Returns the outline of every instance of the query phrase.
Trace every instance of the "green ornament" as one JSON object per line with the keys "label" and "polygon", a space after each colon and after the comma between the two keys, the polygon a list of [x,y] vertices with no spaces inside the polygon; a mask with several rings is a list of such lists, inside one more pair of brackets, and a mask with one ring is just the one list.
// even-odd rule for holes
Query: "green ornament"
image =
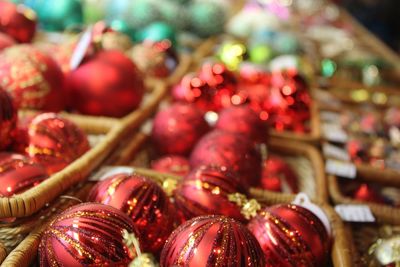
{"label": "green ornament", "polygon": [[191,0],[168,0],[168,1],[182,5],[188,4]]}
{"label": "green ornament", "polygon": [[299,49],[299,43],[297,39],[294,35],[285,33],[279,33],[273,40],[273,48],[277,51],[282,54],[292,54],[296,53]]}
{"label": "green ornament", "polygon": [[91,24],[104,19],[105,17],[106,10],[106,6],[107,4],[105,0],[82,0],[83,16],[85,24]]}
{"label": "green ornament", "polygon": [[135,36],[136,36],[136,41],[141,42],[147,39],[147,40],[151,40],[157,42],[157,41],[161,41],[166,39],[170,40],[173,46],[176,46],[176,33],[174,29],[170,26],[167,24],[163,22],[156,22],[151,24],[142,30],[137,32]]}
{"label": "green ornament", "polygon": [[202,37],[206,37],[224,32],[224,26],[226,18],[226,15],[222,7],[218,4],[211,2],[196,2],[191,4],[189,8],[189,16],[191,20],[190,26],[193,31],[197,34]]}
{"label": "green ornament", "polygon": [[263,64],[267,63],[273,58],[274,54],[274,52],[270,46],[262,44],[258,44],[253,46],[249,49],[249,57],[251,62],[258,64]]}
{"label": "green ornament", "polygon": [[187,28],[189,24],[189,17],[187,9],[179,4],[172,1],[161,1],[159,5],[159,9],[161,13],[162,20],[164,21],[173,27],[177,30],[183,30]]}
{"label": "green ornament", "polygon": [[108,23],[109,27],[116,31],[121,32],[127,35],[133,40],[135,35],[135,33],[133,29],[129,26],[125,20],[118,19],[114,19],[116,20],[113,20]]}
{"label": "green ornament", "polygon": [[323,77],[328,77],[326,78],[332,77],[335,73],[337,69],[337,65],[336,64],[333,60],[327,59],[323,59],[321,63],[321,73]]}
{"label": "green ornament", "polygon": [[134,0],[129,6],[129,15],[127,19],[130,25],[135,29],[140,29],[148,25],[153,22],[161,20],[161,15],[157,3],[153,1],[149,0]]}
{"label": "green ornament", "polygon": [[223,63],[228,67],[228,69],[233,71],[238,69],[239,66],[243,61],[246,54],[246,47],[244,44],[236,42],[228,42],[223,44],[219,50],[218,56]]}

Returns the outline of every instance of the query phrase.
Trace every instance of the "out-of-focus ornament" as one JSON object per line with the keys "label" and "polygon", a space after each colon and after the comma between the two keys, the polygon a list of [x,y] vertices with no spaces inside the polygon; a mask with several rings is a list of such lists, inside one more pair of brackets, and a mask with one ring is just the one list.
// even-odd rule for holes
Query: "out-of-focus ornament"
{"label": "out-of-focus ornament", "polygon": [[127,17],[129,24],[133,26],[133,28],[138,30],[143,28],[152,23],[160,20],[161,16],[160,11],[158,6],[160,2],[148,0],[136,0],[134,1],[130,1],[129,7],[128,11],[130,16]]}
{"label": "out-of-focus ornament", "polygon": [[367,252],[368,254],[366,258],[368,266],[375,266],[396,267],[400,262],[400,253],[399,249],[400,245],[400,235],[398,227],[384,226],[379,229],[379,237],[370,247]]}
{"label": "out-of-focus ornament", "polygon": [[367,184],[361,184],[355,191],[353,194],[353,198],[357,200],[370,202],[384,204],[385,202],[385,200],[381,194],[374,188]]}
{"label": "out-of-focus ornament", "polygon": [[245,135],[219,130],[215,130],[202,137],[193,150],[190,159],[190,163],[192,167],[197,167],[203,165],[213,165],[227,167],[238,173],[242,182],[249,186],[258,186],[261,178],[261,156],[251,140],[247,139]]}
{"label": "out-of-focus ornament", "polygon": [[14,194],[18,194],[39,184],[48,177],[46,170],[41,164],[35,163],[30,159],[24,155],[12,153],[0,152],[0,197],[10,197],[14,195]]}
{"label": "out-of-focus ornament", "polygon": [[83,20],[85,24],[88,24],[95,23],[105,18],[106,12],[106,6],[108,1],[104,0],[82,0],[82,4]]}
{"label": "out-of-focus ornament", "polygon": [[202,37],[206,37],[218,34],[223,32],[226,19],[226,14],[222,6],[217,3],[210,1],[194,1],[189,7],[189,11],[190,25],[191,29],[198,35]]}
{"label": "out-of-focus ornament", "polygon": [[136,175],[120,174],[116,174],[98,183],[89,194],[88,200],[101,203],[112,206],[124,212],[133,220],[134,224],[138,230],[140,243],[144,250],[153,253],[158,253],[161,249],[168,237],[174,229],[175,216],[175,211],[167,196],[161,187],[153,181],[147,178]]}
{"label": "out-of-focus ornament", "polygon": [[189,16],[187,8],[186,8],[179,3],[174,3],[176,2],[169,0],[171,1],[166,1],[160,2],[159,10],[161,14],[162,19],[168,24],[172,26],[175,30],[183,30],[187,28],[189,23]]}
{"label": "out-of-focus ornament", "polygon": [[171,45],[176,46],[177,41],[176,38],[176,33],[174,29],[169,25],[163,22],[154,22],[136,33],[136,38],[138,42],[150,41],[155,42],[159,42],[164,40],[168,40],[173,44]]}
{"label": "out-of-focus ornament", "polygon": [[29,145],[27,149],[28,155],[36,162],[43,164],[46,168],[49,174],[59,171],[85,153],[89,148],[89,144],[85,133],[76,125],[72,122],[66,119],[64,119],[53,113],[44,113],[35,117],[31,122],[28,129],[29,139]]}
{"label": "out-of-focus ornament", "polygon": [[233,71],[238,69],[239,65],[242,63],[245,58],[247,51],[247,49],[245,45],[241,43],[237,42],[230,41],[230,42],[223,43],[219,49],[218,54],[219,59],[231,70]]}
{"label": "out-of-focus ornament", "polygon": [[5,91],[0,88],[0,151],[8,147],[12,141],[12,138],[16,127],[17,121],[17,110],[9,94]]}
{"label": "out-of-focus ornament", "polygon": [[269,62],[272,58],[274,56],[274,52],[272,48],[270,46],[263,44],[256,44],[258,45],[253,45],[250,47],[248,52],[250,61],[257,64],[265,64]]}
{"label": "out-of-focus ornament", "polygon": [[139,236],[139,233],[132,221],[127,215],[115,208],[107,205],[92,203],[84,203],[72,207],[57,216],[54,220],[47,228],[43,234],[39,248],[39,252],[40,266],[81,266],[85,265],[90,266],[127,266],[137,255],[136,249],[130,247],[132,238]]}
{"label": "out-of-focus ornament", "polygon": [[187,175],[190,170],[190,166],[189,161],[187,158],[181,156],[173,155],[167,155],[151,162],[151,168],[159,172],[164,173],[169,173],[181,176],[183,176]]}
{"label": "out-of-focus ornament", "polygon": [[231,171],[225,167],[210,166],[201,166],[193,170],[179,182],[174,194],[175,202],[179,211],[181,211],[186,219],[190,219],[197,216],[212,214],[222,215],[230,217],[240,221],[245,221],[245,219],[241,212],[241,207],[229,200],[229,195],[237,193],[248,195],[248,191],[247,188],[236,173]]}
{"label": "out-of-focus ornament", "polygon": [[333,60],[329,59],[323,59],[321,62],[321,73],[323,77],[332,77],[335,73],[337,69],[337,65]]}
{"label": "out-of-focus ornament", "polygon": [[101,35],[100,40],[101,44],[101,48],[105,50],[118,50],[124,52],[130,49],[133,45],[132,41],[131,41],[130,37],[123,33],[115,31],[109,31],[102,34]]}
{"label": "out-of-focus ornament", "polygon": [[0,32],[0,51],[6,48],[14,45],[15,44],[15,40],[11,37],[8,35],[4,33]]}
{"label": "out-of-focus ornament", "polygon": [[64,74],[68,74],[71,70],[70,61],[76,47],[76,40],[77,39],[73,38],[72,39],[67,41],[60,44],[55,44],[46,42],[42,43],[35,43],[35,46],[39,49],[44,53],[51,56],[54,60],[59,66]]}
{"label": "out-of-focus ornament", "polygon": [[[67,76],[67,90],[71,107],[84,114],[102,116],[121,117],[136,109],[140,105],[144,92],[144,86],[142,74],[138,70],[134,63],[120,51],[109,50],[111,51],[102,51],[98,53],[92,58],[85,62]],[[102,75],[97,75],[102,72]]]}
{"label": "out-of-focus ornament", "polygon": [[230,266],[235,267],[244,266],[265,267],[265,259],[259,244],[251,233],[241,224],[233,219],[221,216],[212,215],[208,216],[197,217],[185,223],[175,230],[166,242],[161,255],[160,267],[175,266],[190,266],[188,267],[201,266],[207,267],[216,266]]}
{"label": "out-of-focus ornament", "polygon": [[210,128],[204,118],[204,114],[193,105],[181,103],[176,103],[171,106],[163,110],[159,111],[155,117],[151,137],[156,147],[161,153],[168,154],[173,154],[184,155],[189,153],[197,142]]}
{"label": "out-of-focus ornament", "polygon": [[261,187],[264,189],[278,192],[293,193],[298,193],[298,178],[296,174],[290,166],[281,158],[277,156],[270,156],[264,161],[261,182]]}
{"label": "out-of-focus ornament", "polygon": [[159,265],[157,261],[153,255],[148,253],[143,253],[134,259],[129,265],[129,267],[159,267]]}
{"label": "out-of-focus ornament", "polygon": [[17,5],[11,2],[2,0],[0,3],[0,32],[4,32],[19,42],[23,43],[27,43],[31,41],[35,35],[37,23],[37,18],[35,12],[31,9],[23,5],[19,4]]}
{"label": "out-of-focus ornament", "polygon": [[389,125],[390,126],[392,126],[400,128],[400,108],[396,107],[391,107],[386,111],[384,119],[385,123]]}
{"label": "out-of-focus ornament", "polygon": [[63,74],[59,66],[53,59],[36,48],[29,45],[17,45],[4,49],[0,55],[0,86],[10,93],[17,107],[39,109],[49,111],[61,111],[64,107]]}

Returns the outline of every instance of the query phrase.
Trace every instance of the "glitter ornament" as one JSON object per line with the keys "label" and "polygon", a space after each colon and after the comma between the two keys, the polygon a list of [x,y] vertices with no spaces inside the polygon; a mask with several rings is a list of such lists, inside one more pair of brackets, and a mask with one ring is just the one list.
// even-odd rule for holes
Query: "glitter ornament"
{"label": "glitter ornament", "polygon": [[159,111],[155,117],[151,137],[153,142],[158,151],[164,154],[170,154],[185,155],[189,153],[197,142],[210,128],[204,118],[203,113],[194,106],[189,104],[180,103],[176,103],[165,109],[160,111]]}
{"label": "glitter ornament", "polygon": [[0,32],[0,51],[6,48],[14,45],[15,43],[14,39],[12,38],[8,35]]}
{"label": "glitter ornament", "polygon": [[268,130],[266,122],[260,119],[256,112],[255,112],[247,105],[243,105],[241,106],[233,106],[225,109],[220,112],[215,128],[231,132],[243,134],[248,138],[255,141],[255,142],[264,143],[268,140]]}
{"label": "glitter ornament", "polygon": [[190,167],[189,160],[186,158],[181,156],[173,155],[167,155],[151,162],[151,168],[161,173],[169,173],[174,174],[180,176],[185,176],[190,171]]}
{"label": "glitter ornament", "polygon": [[192,31],[198,35],[202,37],[206,37],[218,34],[223,32],[226,18],[226,14],[222,6],[218,4],[211,1],[201,1],[199,2],[195,1],[189,6],[189,10],[190,26]]}
{"label": "glitter ornament", "polygon": [[135,250],[126,245],[129,236],[138,236],[138,232],[130,218],[127,215],[111,206],[94,203],[86,203],[73,206],[56,217],[53,222],[49,225],[43,234],[39,248],[39,256],[40,266],[126,266],[137,256]]}
{"label": "glitter ornament", "polygon": [[293,170],[288,163],[287,163],[281,158],[277,156],[270,156],[264,161],[262,174],[260,186],[264,189],[278,192],[293,193],[298,193],[298,178],[296,174]]}
{"label": "glitter ornament", "polygon": [[0,86],[4,89],[9,92],[18,107],[25,108],[39,109],[54,112],[62,110],[64,106],[63,74],[60,68],[53,59],[36,48],[29,45],[17,45],[4,49],[0,55]]}
{"label": "glitter ornament", "polygon": [[17,125],[14,132],[12,141],[11,148],[10,150],[17,153],[26,154],[27,152],[27,148],[29,145],[29,138],[28,129],[31,122],[34,117],[34,115],[28,115],[30,116],[26,116],[20,117],[18,118]]}
{"label": "glitter ornament", "polygon": [[261,171],[261,155],[255,148],[254,144],[242,134],[233,133],[220,130],[214,130],[203,137],[194,148],[190,158],[191,167],[195,167],[203,165],[211,165],[224,166],[237,172],[244,183],[251,186],[258,186],[260,181]]}
{"label": "glitter ornament", "polygon": [[115,207],[128,215],[133,221],[139,232],[139,239],[144,250],[154,253],[158,253],[161,249],[169,235],[174,229],[174,209],[167,196],[161,187],[151,180],[147,178],[135,175],[121,174],[116,174],[97,184],[90,193],[88,199],[89,201],[98,202]]}
{"label": "glitter ornament", "polygon": [[16,127],[17,119],[17,110],[9,94],[5,91],[0,88],[0,151],[8,147],[12,141],[12,136]]}
{"label": "glitter ornament", "polygon": [[261,249],[255,238],[244,226],[233,219],[220,216],[210,215],[212,216],[205,216],[197,217],[185,223],[175,230],[166,242],[161,255],[160,267],[175,266],[182,266],[193,267],[202,266],[206,267],[217,266],[228,266],[235,267],[244,266],[265,267],[265,259]]}
{"label": "glitter ornament", "polygon": [[35,35],[36,29],[37,20],[35,12],[29,8],[23,5],[17,5],[8,1],[0,0],[0,32],[4,32],[13,38],[17,41],[22,43],[26,43],[31,41]]}
{"label": "glitter ornament", "polygon": [[[121,117],[126,115],[139,107],[144,93],[144,86],[142,74],[137,69],[134,63],[126,56],[122,52],[110,50],[111,51],[102,51],[98,53],[92,58],[88,60],[67,76],[67,91],[70,102],[70,106],[74,109],[84,114],[99,116]],[[102,72],[102,76],[97,74]]]}
{"label": "glitter ornament", "polygon": [[327,230],[321,220],[309,210],[294,204],[282,204],[263,209],[259,214],[252,219],[248,225],[248,229],[254,234],[264,252],[267,263],[265,266],[271,267],[276,266],[288,267],[303,266],[326,266],[329,255],[330,239]]}
{"label": "glitter ornament", "polygon": [[20,154],[12,153],[0,152],[0,197],[10,197],[16,194],[18,194],[39,184],[48,177],[46,170],[42,165],[35,163],[32,160],[25,156]]}
{"label": "glitter ornament", "polygon": [[175,191],[174,195],[176,206],[182,213],[187,220],[197,216],[213,214],[228,216],[240,221],[245,221],[245,219],[241,212],[241,207],[229,200],[229,195],[231,194],[240,193],[244,195],[248,195],[247,187],[245,186],[236,173],[231,171],[225,167],[209,166],[200,166],[192,171],[180,181]]}
{"label": "glitter ornament", "polygon": [[42,163],[46,168],[49,174],[59,171],[78,158],[85,153],[89,149],[89,145],[87,137],[83,131],[76,125],[72,122],[66,119],[60,117],[56,114],[52,113],[44,113],[35,117],[30,124],[28,129],[29,139],[29,145],[27,149],[28,154],[35,162]]}

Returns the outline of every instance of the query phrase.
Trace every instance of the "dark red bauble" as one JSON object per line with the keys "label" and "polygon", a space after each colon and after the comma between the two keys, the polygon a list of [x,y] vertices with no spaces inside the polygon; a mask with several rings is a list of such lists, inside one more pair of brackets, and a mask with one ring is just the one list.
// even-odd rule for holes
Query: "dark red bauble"
{"label": "dark red bauble", "polygon": [[128,248],[124,241],[124,230],[137,237],[139,233],[132,221],[127,215],[113,207],[106,205],[95,203],[84,203],[72,207],[57,216],[54,220],[47,228],[43,234],[39,248],[40,267],[55,266],[128,266],[132,259],[136,257],[134,250]]}
{"label": "dark red bauble", "polygon": [[23,5],[17,5],[11,2],[0,0],[0,32],[3,32],[11,36],[19,42],[24,43],[30,42],[33,38],[35,34],[36,30],[37,22],[37,17],[35,12],[31,9]]}
{"label": "dark red bauble", "polygon": [[261,161],[261,155],[252,142],[242,134],[233,133],[220,130],[213,130],[201,139],[194,148],[190,158],[190,163],[192,168],[204,165],[214,165],[227,167],[238,173],[243,182],[244,183],[249,186],[258,186],[260,181],[262,164]]}
{"label": "dark red bauble", "polygon": [[367,184],[361,184],[355,191],[353,194],[353,198],[360,201],[372,202],[375,203],[384,204],[385,200],[383,196],[374,188]]}
{"label": "dark red bauble", "polygon": [[169,173],[181,176],[183,176],[187,175],[190,170],[190,166],[189,161],[187,158],[181,156],[173,155],[167,155],[151,162],[151,168],[161,173]]}
{"label": "dark red bauble", "polygon": [[35,163],[27,157],[19,154],[2,152],[0,155],[0,197],[10,197],[14,195],[14,194],[18,194],[39,184],[48,177],[46,170],[41,164]]}
{"label": "dark red bauble", "polygon": [[60,68],[53,59],[36,48],[29,45],[17,45],[4,49],[0,54],[0,86],[4,89],[9,92],[18,107],[25,108],[37,109],[56,112],[64,109],[65,105],[63,83],[64,76]]}
{"label": "dark red bauble", "polygon": [[160,186],[153,181],[147,178],[135,175],[123,174],[116,174],[97,184],[89,194],[88,201],[98,202],[115,207],[129,216],[133,221],[135,226],[138,230],[140,243],[143,247],[144,251],[154,253],[159,253],[168,237],[174,229],[175,217],[175,212],[174,208],[170,202],[168,197]]}
{"label": "dark red bauble", "polygon": [[17,121],[17,110],[9,94],[5,91],[0,88],[0,151],[8,147],[12,141],[12,137],[16,127]]}
{"label": "dark red bauble", "polygon": [[69,100],[69,105],[74,109],[84,114],[100,116],[122,117],[139,107],[143,97],[144,91],[143,75],[138,70],[133,62],[120,51],[110,50],[108,51],[102,51],[96,54],[93,58],[89,59],[76,69],[69,74],[66,81]]}
{"label": "dark red bauble", "polygon": [[261,182],[261,186],[263,189],[280,192],[291,193],[298,193],[298,178],[296,174],[290,166],[281,158],[277,156],[269,156],[269,158],[264,161]]}
{"label": "dark red bauble", "polygon": [[234,106],[224,109],[219,113],[219,118],[214,128],[224,130],[231,132],[244,134],[251,140],[258,143],[265,143],[268,138],[268,128],[266,122],[260,119],[256,112],[247,105],[241,106]]}
{"label": "dark red bauble", "polygon": [[167,241],[162,251],[160,263],[161,267],[177,266],[194,267],[200,266],[205,267],[219,266],[220,267],[239,267],[244,266],[265,267],[265,259],[260,246],[253,235],[240,223],[230,218],[212,215],[198,217],[186,222],[174,231]]}
{"label": "dark red bauble", "polygon": [[25,115],[23,116],[18,118],[17,126],[14,132],[11,148],[12,151],[18,153],[25,154],[27,153],[27,149],[29,145],[29,133],[28,135],[29,126],[32,120],[35,116],[36,115]]}
{"label": "dark red bauble", "polygon": [[87,137],[83,131],[76,125],[72,122],[66,119],[60,117],[56,114],[52,113],[44,113],[35,117],[30,124],[28,129],[29,143],[27,150],[28,155],[36,162],[43,164],[46,168],[49,174],[59,171],[78,158],[85,153],[89,149],[89,145]]}
{"label": "dark red bauble", "polygon": [[8,35],[0,32],[0,51],[6,48],[14,45],[15,43],[14,39],[12,38]]}
{"label": "dark red bauble", "polygon": [[163,154],[170,154],[185,155],[189,154],[192,149],[197,142],[210,128],[204,118],[204,114],[193,105],[182,103],[175,103],[169,107],[158,112],[154,119],[151,137],[154,144],[158,151]]}
{"label": "dark red bauble", "polygon": [[308,210],[302,207],[290,203],[285,205],[278,205],[266,208],[250,221],[248,228],[254,235],[257,239],[265,255],[267,263],[266,267],[296,267],[300,266],[309,267],[313,267],[326,266],[330,251],[330,240],[329,235],[321,220]]}
{"label": "dark red bauble", "polygon": [[247,187],[242,183],[236,173],[229,170],[225,167],[207,166],[200,166],[192,171],[180,181],[174,193],[175,202],[178,209],[183,214],[186,219],[190,219],[197,216],[213,214],[219,215],[223,215],[234,218],[241,221],[245,221],[244,217],[241,213],[241,208],[235,203],[230,201],[228,197],[231,194],[240,193],[246,195],[248,195]]}

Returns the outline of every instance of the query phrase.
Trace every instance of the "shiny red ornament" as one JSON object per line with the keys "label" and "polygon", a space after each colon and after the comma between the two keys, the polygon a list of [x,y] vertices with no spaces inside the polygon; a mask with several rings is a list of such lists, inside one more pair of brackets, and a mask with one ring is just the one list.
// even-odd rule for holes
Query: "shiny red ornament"
{"label": "shiny red ornament", "polygon": [[81,113],[91,115],[102,116],[121,117],[126,115],[139,107],[145,90],[144,87],[143,76],[138,70],[132,61],[120,51],[111,50],[109,51],[102,51],[96,54],[93,58],[89,59],[68,75],[66,83],[70,106]]}
{"label": "shiny red ornament", "polygon": [[18,107],[25,108],[37,109],[56,112],[61,110],[65,107],[64,103],[63,74],[60,68],[53,59],[36,48],[29,45],[18,45],[4,49],[0,55],[0,86],[10,93]]}
{"label": "shiny red ornament", "polygon": [[33,162],[32,160],[25,156],[20,154],[2,152],[0,155],[0,197],[10,197],[16,194],[18,194],[39,184],[48,177],[46,170],[42,165]]}
{"label": "shiny red ornament", "polygon": [[43,234],[39,248],[39,252],[40,266],[46,267],[61,266],[128,266],[132,259],[136,257],[134,251],[125,244],[124,235],[124,230],[137,237],[139,233],[132,221],[127,215],[111,206],[95,203],[84,203],[72,207],[57,216],[54,220],[47,228]]}
{"label": "shiny red ornament", "polygon": [[17,5],[11,2],[7,1],[0,1],[0,32],[3,32],[11,36],[19,42],[24,43],[30,42],[33,38],[35,34],[37,25],[37,17],[35,12],[31,9],[23,5]]}
{"label": "shiny red ornament", "polygon": [[292,267],[303,266],[312,267],[327,266],[330,250],[330,240],[329,235],[321,220],[308,210],[297,205],[289,204],[284,205],[282,204],[263,209],[257,216],[252,219],[248,225],[248,229],[254,234],[264,252],[267,263],[265,266],[270,267]]}
{"label": "shiny red ornament", "polygon": [[0,32],[0,51],[6,48],[14,45],[15,43],[14,39],[12,38],[8,35]]}
{"label": "shiny red ornament", "polygon": [[204,165],[210,165],[223,166],[229,168],[238,173],[243,182],[247,185],[252,186],[258,186],[261,178],[261,155],[252,142],[242,134],[228,132],[221,130],[214,130],[203,137],[194,148],[190,157],[190,163],[192,168]]}
{"label": "shiny red ornament", "polygon": [[151,168],[161,173],[169,173],[174,174],[179,176],[183,176],[187,175],[190,170],[190,166],[189,161],[187,158],[181,156],[173,155],[167,155],[151,162]]}
{"label": "shiny red ornament", "polygon": [[265,267],[265,259],[260,246],[253,235],[240,223],[233,219],[222,216],[211,215],[198,217],[186,222],[174,231],[167,241],[162,251],[160,263],[161,267],[175,266],[196,267],[201,266],[205,267],[220,266],[240,267],[244,266]]}
{"label": "shiny red ornament", "polygon": [[192,171],[180,181],[174,193],[174,195],[176,206],[182,213],[187,220],[197,216],[213,214],[231,217],[240,221],[245,221],[245,219],[241,212],[241,208],[235,203],[230,201],[228,197],[231,194],[240,193],[244,195],[248,195],[247,187],[241,182],[239,176],[225,167],[207,166],[200,166]]}
{"label": "shiny red ornament", "polygon": [[25,154],[27,153],[27,149],[29,145],[29,138],[28,129],[30,124],[32,120],[35,116],[33,115],[25,115],[23,116],[18,118],[17,126],[14,132],[12,141],[11,148],[12,151],[18,153]]}
{"label": "shiny red ornament", "polygon": [[210,128],[204,118],[204,114],[193,105],[182,103],[175,103],[169,107],[158,112],[154,119],[151,137],[154,144],[158,151],[163,154],[170,154],[185,155],[189,153],[197,142]]}
{"label": "shiny red ornament", "polygon": [[12,141],[12,137],[16,127],[17,119],[17,110],[9,94],[5,90],[0,89],[0,151],[8,147]]}
{"label": "shiny red ornament", "polygon": [[97,202],[112,206],[128,215],[133,221],[135,226],[138,230],[139,235],[138,237],[143,247],[144,251],[154,253],[160,252],[166,240],[174,229],[175,218],[174,216],[175,212],[174,208],[170,202],[168,197],[160,186],[153,181],[147,178],[135,175],[123,174],[116,174],[97,184],[89,194],[88,201]]}
{"label": "shiny red ornament", "polygon": [[72,40],[68,40],[65,42],[60,44],[48,43],[36,43],[35,46],[43,52],[51,56],[54,60],[60,67],[65,76],[67,74],[71,71],[71,67],[70,64],[71,58],[75,50],[77,43],[78,42],[74,39],[70,39]]}
{"label": "shiny red ornament", "polygon": [[41,163],[45,166],[49,174],[51,174],[61,170],[89,150],[89,145],[87,137],[83,131],[76,125],[72,122],[66,119],[60,117],[56,114],[52,113],[44,113],[35,117],[30,124],[28,129],[29,143],[27,150],[28,155],[36,162]]}
{"label": "shiny red ornament", "polygon": [[374,188],[367,184],[361,184],[355,191],[353,194],[353,198],[360,201],[372,202],[374,203],[385,204],[385,200],[383,196]]}
{"label": "shiny red ornament", "polygon": [[216,129],[226,130],[227,131],[246,135],[249,139],[258,143],[265,143],[268,138],[268,128],[266,122],[260,119],[256,112],[255,112],[247,105],[240,106],[233,106],[222,110],[219,114],[218,120],[215,126]]}
{"label": "shiny red ornament", "polygon": [[278,192],[293,193],[298,193],[298,179],[297,175],[288,163],[287,163],[281,158],[277,156],[270,156],[264,161],[261,180],[261,187],[264,189]]}

